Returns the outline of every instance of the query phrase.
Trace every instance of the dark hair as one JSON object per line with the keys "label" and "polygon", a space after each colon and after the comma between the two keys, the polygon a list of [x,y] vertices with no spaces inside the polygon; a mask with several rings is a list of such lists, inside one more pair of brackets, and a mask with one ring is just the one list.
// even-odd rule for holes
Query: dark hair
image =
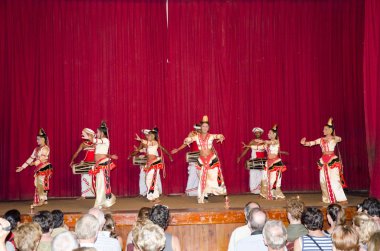
{"label": "dark hair", "polygon": [[376,216],[380,217],[380,202],[375,198],[367,198],[358,206],[362,208],[363,212],[364,211],[369,215],[373,217]]}
{"label": "dark hair", "polygon": [[169,224],[169,216],[170,218],[169,209],[165,206],[161,205],[157,205],[153,207],[152,208],[149,218],[153,223],[159,226],[163,229],[164,229],[165,231]]}
{"label": "dark hair", "polygon": [[4,218],[9,221],[11,228],[11,230],[14,230],[19,222],[21,222],[21,216],[20,212],[16,209],[13,209],[8,211],[4,214]]}
{"label": "dark hair", "polygon": [[307,229],[310,230],[322,230],[323,226],[323,215],[321,211],[322,210],[316,209],[318,208],[309,207],[302,213],[301,220],[302,224],[304,224]]}
{"label": "dark hair", "polygon": [[54,210],[51,212],[53,219],[53,228],[58,228],[63,226],[64,218],[64,213],[60,210]]}
{"label": "dark hair", "polygon": [[42,230],[42,233],[48,233],[53,227],[53,218],[52,214],[48,211],[41,211],[39,212],[33,216],[33,222],[35,222],[39,224]]}
{"label": "dark hair", "polygon": [[98,130],[103,133],[106,138],[108,138],[108,129],[105,121],[102,121],[100,127],[99,126]]}
{"label": "dark hair", "polygon": [[153,128],[153,129],[149,131],[149,133],[154,135],[154,140],[158,141],[158,137],[159,139],[158,135],[159,129],[156,127]]}
{"label": "dark hair", "polygon": [[139,210],[138,215],[138,219],[136,220],[140,221],[138,220],[142,221],[141,220],[149,219],[149,216],[151,212],[151,208],[145,207],[143,207]]}
{"label": "dark hair", "polygon": [[105,223],[102,230],[110,232],[110,236],[113,238],[117,238],[117,235],[115,231],[115,226],[116,228],[115,222],[111,214],[106,214],[104,215],[105,219]]}
{"label": "dark hair", "polygon": [[337,225],[344,225],[346,221],[345,214],[344,210],[341,205],[337,204],[330,204],[327,208],[327,213],[331,218]]}

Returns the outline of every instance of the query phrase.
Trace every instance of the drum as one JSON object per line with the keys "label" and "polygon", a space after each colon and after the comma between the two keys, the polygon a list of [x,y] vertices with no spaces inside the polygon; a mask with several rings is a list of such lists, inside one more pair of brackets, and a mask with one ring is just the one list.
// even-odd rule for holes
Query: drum
{"label": "drum", "polygon": [[265,165],[267,159],[263,158],[264,159],[259,159],[247,160],[245,166],[246,169],[249,170],[251,169],[262,170],[264,169]]}
{"label": "drum", "polygon": [[72,167],[73,174],[87,174],[92,168],[95,164],[95,162],[79,162],[81,163],[74,164]]}
{"label": "drum", "polygon": [[134,156],[133,159],[133,165],[142,166],[146,165],[147,161],[147,157],[145,156],[139,157],[141,156]]}
{"label": "drum", "polygon": [[200,152],[187,152],[186,155],[186,162],[191,163],[195,163],[197,162],[200,155]]}

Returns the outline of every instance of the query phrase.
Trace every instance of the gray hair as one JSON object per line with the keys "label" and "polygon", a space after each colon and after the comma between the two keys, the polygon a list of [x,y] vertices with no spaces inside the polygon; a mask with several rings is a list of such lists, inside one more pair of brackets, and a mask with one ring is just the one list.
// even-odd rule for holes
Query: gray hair
{"label": "gray hair", "polygon": [[248,218],[248,223],[252,231],[261,231],[263,228],[267,220],[267,217],[265,213],[261,209],[257,208],[253,208],[250,212]]}
{"label": "gray hair", "polygon": [[102,229],[106,221],[105,216],[103,211],[97,208],[91,208],[88,212],[88,214],[90,214],[94,216],[98,219],[99,223],[99,230],[103,230]]}
{"label": "gray hair", "polygon": [[61,233],[54,237],[51,246],[52,244],[52,251],[63,251],[72,250],[78,248],[79,246],[77,239],[75,238],[71,232],[67,231],[62,233]]}
{"label": "gray hair", "polygon": [[271,248],[274,249],[279,249],[283,248],[286,244],[287,240],[287,233],[286,229],[281,221],[271,220],[266,223],[263,230],[263,235],[265,243]]}
{"label": "gray hair", "polygon": [[98,219],[94,216],[90,214],[84,214],[76,223],[75,228],[75,232],[79,240],[84,239],[88,239],[95,238],[97,235],[99,228],[99,223]]}
{"label": "gray hair", "polygon": [[133,233],[137,235],[135,236],[134,237],[134,243],[140,250],[149,251],[158,251],[162,250],[165,246],[166,237],[163,229],[157,225],[152,223],[147,223],[142,227],[137,230],[137,231]]}

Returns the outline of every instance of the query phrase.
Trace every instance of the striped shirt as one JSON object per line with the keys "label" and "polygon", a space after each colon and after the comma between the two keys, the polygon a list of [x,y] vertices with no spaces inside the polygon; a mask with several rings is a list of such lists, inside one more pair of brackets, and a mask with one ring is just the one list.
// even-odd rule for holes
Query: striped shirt
{"label": "striped shirt", "polygon": [[[308,235],[306,235],[302,237],[302,250],[306,250],[321,251],[319,250],[328,251],[332,251],[332,241],[331,237],[327,236],[321,237],[312,237]],[[320,248],[318,246],[319,244]],[[318,245],[315,244],[317,243]]]}

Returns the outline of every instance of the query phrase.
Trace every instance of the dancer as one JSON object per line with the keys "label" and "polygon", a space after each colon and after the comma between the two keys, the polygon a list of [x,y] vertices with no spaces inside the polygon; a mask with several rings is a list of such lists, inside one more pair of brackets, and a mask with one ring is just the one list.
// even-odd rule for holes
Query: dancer
{"label": "dancer", "polygon": [[[188,163],[188,179],[186,189],[185,191],[186,195],[191,196],[196,196],[198,195],[199,173],[199,172],[196,167],[196,164],[199,157],[199,150],[198,146],[196,142],[192,142],[190,146],[190,150],[187,154],[186,156],[186,160]],[[188,137],[196,136],[200,131],[200,124],[196,124],[193,126],[194,130],[189,133]],[[171,151],[171,154],[175,154],[183,149],[188,146],[186,144],[182,144],[179,148],[176,148]]]}
{"label": "dancer", "polygon": [[160,169],[164,169],[164,164],[162,160],[161,156],[158,152],[158,148],[163,152],[168,155],[169,158],[172,162],[172,157],[168,151],[160,144],[159,139],[158,132],[158,127],[151,130],[144,131],[145,135],[147,132],[147,139],[141,139],[136,133],[136,140],[140,141],[144,145],[146,145],[147,153],[147,162],[143,170],[146,172],[146,185],[148,189],[147,196],[147,200],[155,202],[159,202],[158,198],[160,193],[159,192],[157,182],[157,178],[159,174]]}
{"label": "dancer", "polygon": [[262,179],[260,195],[265,198],[269,200],[276,199],[284,199],[285,197],[281,189],[282,173],[286,171],[286,167],[283,163],[279,155],[280,151],[280,143],[278,135],[278,126],[274,125],[269,131],[268,136],[269,140],[265,140],[257,139],[255,141],[260,144],[265,144],[263,145],[251,146],[254,150],[265,149],[268,156],[265,166]]}
{"label": "dancer", "polygon": [[49,161],[50,149],[48,145],[48,139],[47,135],[42,128],[38,131],[37,140],[38,147],[35,148],[32,154],[28,159],[21,167],[17,167],[16,172],[20,172],[29,166],[35,166],[34,182],[35,188],[34,201],[30,208],[41,206],[47,203],[47,197],[49,189],[49,182],[53,172],[53,168]]}
{"label": "dancer", "polygon": [[[258,127],[254,127],[252,131],[254,133],[255,139],[253,139],[252,139],[248,145],[251,149],[251,156],[250,160],[246,162],[246,167],[249,171],[249,186],[251,193],[256,194],[260,194],[261,186],[262,175],[262,171],[265,166],[266,158],[266,153],[265,149],[261,149],[255,150],[253,146],[261,145],[254,140],[256,139],[261,139],[261,137],[264,132],[264,130]],[[244,150],[240,155],[237,160],[237,164],[240,162],[241,158],[245,156],[249,149],[247,146]],[[244,143],[243,141],[243,145],[245,145]]]}
{"label": "dancer", "polygon": [[[128,159],[129,160],[132,156],[133,158],[133,165],[137,165],[140,167],[139,180],[139,192],[140,196],[145,197],[147,194],[148,189],[146,183],[146,174],[144,170],[145,164],[146,166],[147,152],[147,146],[140,142],[139,146],[134,148],[136,149],[133,152],[129,154]],[[160,175],[158,172],[157,183],[159,194],[162,194],[162,185]],[[145,129],[141,131],[145,136],[147,140],[148,138],[149,132],[150,130]]]}
{"label": "dancer", "polygon": [[95,191],[96,197],[94,206],[95,208],[110,207],[115,204],[116,198],[111,192],[110,176],[110,172],[115,166],[111,159],[117,159],[117,156],[109,154],[110,143],[109,138],[108,129],[105,122],[103,120],[100,127],[97,130],[97,134],[95,139],[94,135],[89,134],[84,137],[95,144],[95,164],[94,169],[89,172],[92,176],[93,186]]}
{"label": "dancer", "polygon": [[197,163],[197,169],[200,170],[200,179],[198,187],[198,203],[204,203],[208,201],[208,194],[221,195],[225,195],[226,203],[226,207],[229,208],[229,201],[227,195],[227,190],[225,185],[219,160],[215,150],[213,146],[213,141],[216,140],[221,143],[224,141],[225,137],[221,134],[209,134],[209,122],[207,116],[203,116],[203,118],[200,124],[201,126],[201,133],[197,133],[196,135],[186,138],[184,142],[186,145],[190,145],[192,142],[196,142],[200,151],[200,156]]}
{"label": "dancer", "polygon": [[[71,159],[70,165],[73,169],[78,168],[84,168],[89,171],[95,164],[95,144],[88,140],[89,135],[95,136],[95,132],[87,127],[82,130],[82,139],[85,139],[80,145],[77,151],[73,155]],[[95,195],[92,184],[92,177],[87,173],[81,173],[81,195],[78,199],[85,199],[89,197],[94,197]],[[74,164],[74,160],[76,159],[78,155],[81,151],[85,151],[85,157],[79,164]]]}
{"label": "dancer", "polygon": [[322,152],[322,156],[317,163],[320,171],[320,184],[322,192],[322,201],[329,204],[338,202],[343,203],[347,203],[347,199],[343,190],[346,186],[343,176],[343,166],[341,160],[335,155],[334,151],[336,146],[343,139],[335,135],[335,130],[332,117],[329,119],[323,130],[324,137],[317,139],[313,141],[306,141],[305,137],[301,139],[301,144],[310,147],[316,145],[320,145]]}

